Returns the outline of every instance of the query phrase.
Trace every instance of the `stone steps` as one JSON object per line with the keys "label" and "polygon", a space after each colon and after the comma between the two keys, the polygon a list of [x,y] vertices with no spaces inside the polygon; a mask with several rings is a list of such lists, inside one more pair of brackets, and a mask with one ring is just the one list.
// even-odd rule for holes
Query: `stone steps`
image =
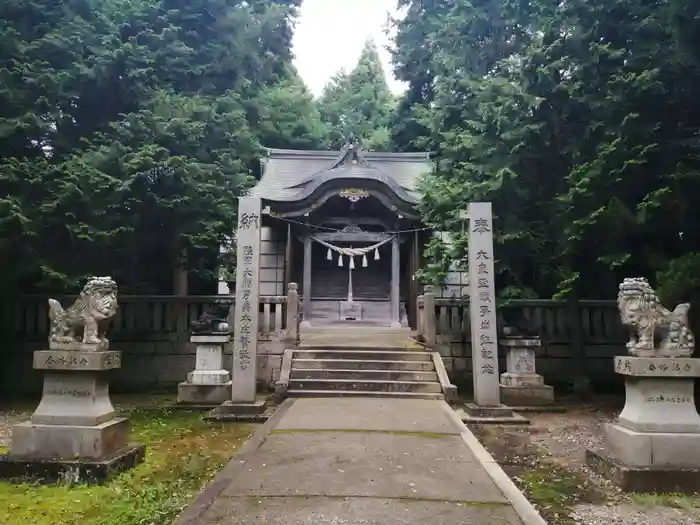
{"label": "stone steps", "polygon": [[324,396],[347,396],[406,397],[428,399],[444,399],[442,387],[431,353],[415,348],[408,348],[397,346],[380,346],[355,348],[345,345],[318,345],[306,345],[308,346],[287,353],[284,358],[292,361],[286,363],[286,377],[280,379],[287,394],[295,397]]}
{"label": "stone steps", "polygon": [[429,399],[436,400],[440,400],[444,399],[444,395],[442,394],[403,392],[382,392],[381,394],[371,391],[359,391],[317,390],[288,390],[287,395],[294,397],[372,397],[395,398]]}
{"label": "stone steps", "polygon": [[431,355],[427,352],[407,352],[376,350],[322,350],[296,350],[293,357],[300,359],[315,359],[325,360],[332,359],[355,360],[383,360],[394,361],[398,360],[405,361],[431,361]]}
{"label": "stone steps", "polygon": [[413,392],[440,393],[442,390],[440,384],[436,382],[378,380],[347,378],[345,379],[291,379],[289,385],[291,390],[300,390],[304,389],[333,391],[332,390],[354,391],[359,390],[377,392]]}
{"label": "stone steps", "polygon": [[316,379],[331,380],[333,379],[344,380],[350,377],[355,380],[397,381],[404,382],[438,382],[437,372],[423,371],[370,370],[344,369],[307,369],[297,368],[294,363],[291,373],[291,380],[312,380]]}
{"label": "stone steps", "polygon": [[307,370],[315,369],[332,370],[342,370],[347,371],[352,370],[375,371],[387,370],[406,371],[434,371],[434,364],[430,361],[379,360],[371,359],[362,360],[350,359],[307,359],[294,357],[293,368],[296,367]]}

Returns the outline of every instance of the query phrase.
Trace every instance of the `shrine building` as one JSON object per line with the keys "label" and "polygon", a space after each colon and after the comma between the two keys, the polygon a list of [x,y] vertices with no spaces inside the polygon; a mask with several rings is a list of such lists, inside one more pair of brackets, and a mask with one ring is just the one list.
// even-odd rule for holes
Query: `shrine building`
{"label": "shrine building", "polygon": [[399,153],[365,152],[355,145],[348,145],[340,151],[305,151],[272,149],[264,161],[261,179],[249,194],[262,200],[262,218],[259,285],[260,296],[284,295],[289,282],[297,282],[303,300],[302,321],[304,325],[323,325],[341,323],[398,327],[413,324],[416,297],[420,292],[418,281],[413,277],[421,265],[423,249],[431,234],[422,223],[416,206],[421,197],[417,188],[420,178],[431,171],[432,166],[428,153]]}

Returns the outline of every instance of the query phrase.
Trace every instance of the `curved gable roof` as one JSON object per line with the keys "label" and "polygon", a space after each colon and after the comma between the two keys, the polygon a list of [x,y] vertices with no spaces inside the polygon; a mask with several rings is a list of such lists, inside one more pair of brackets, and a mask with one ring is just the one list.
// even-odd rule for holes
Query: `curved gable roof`
{"label": "curved gable roof", "polygon": [[429,172],[432,167],[428,153],[395,153],[363,152],[354,146],[346,146],[342,151],[269,150],[261,179],[251,191],[251,195],[274,201],[296,201],[307,196],[322,183],[335,179],[353,178],[382,181],[391,187],[394,192],[406,199],[415,202],[421,198],[416,188],[420,177]]}

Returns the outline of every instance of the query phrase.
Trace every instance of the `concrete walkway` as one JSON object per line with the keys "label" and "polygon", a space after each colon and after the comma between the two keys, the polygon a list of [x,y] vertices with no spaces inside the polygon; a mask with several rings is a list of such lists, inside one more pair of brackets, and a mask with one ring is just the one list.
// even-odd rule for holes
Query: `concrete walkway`
{"label": "concrete walkway", "polygon": [[359,524],[406,525],[480,524],[487,525],[547,525],[444,401],[403,399],[316,398],[287,400],[276,413],[256,434],[239,456],[232,461],[186,510],[175,525],[232,525],[236,524],[333,525]]}

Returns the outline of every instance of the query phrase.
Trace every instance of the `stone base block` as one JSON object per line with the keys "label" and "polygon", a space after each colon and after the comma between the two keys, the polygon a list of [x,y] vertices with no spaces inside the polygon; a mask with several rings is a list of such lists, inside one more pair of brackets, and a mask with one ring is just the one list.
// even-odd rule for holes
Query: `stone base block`
{"label": "stone base block", "polygon": [[61,483],[76,483],[99,484],[104,483],[118,474],[134,467],[142,461],[145,456],[145,447],[141,445],[129,445],[104,458],[92,460],[51,460],[18,458],[5,454],[0,454],[0,479],[20,482]]}
{"label": "stone base block", "polygon": [[42,398],[36,410],[32,415],[31,422],[36,425],[87,426],[99,425],[115,419],[115,412],[110,400],[108,382],[101,372],[69,371],[51,371],[45,373]]}
{"label": "stone base block", "polygon": [[654,468],[700,468],[700,434],[692,433],[682,433],[640,432],[626,428],[618,424],[610,424],[605,425],[606,447],[612,456],[616,457],[623,464],[629,467]]}
{"label": "stone base block", "polygon": [[221,385],[226,384],[231,385],[231,380],[230,373],[225,370],[196,370],[187,374],[187,382],[198,385]]}
{"label": "stone base block", "polygon": [[553,403],[554,399],[553,387],[547,385],[533,386],[528,386],[524,385],[518,386],[510,386],[500,385],[500,396],[503,403],[510,406],[528,406],[549,405]]}
{"label": "stone base block", "polygon": [[518,373],[506,372],[500,375],[500,384],[507,386],[544,386],[544,380],[542,376],[538,374],[524,374]]}
{"label": "stone base block", "polygon": [[653,468],[633,467],[625,465],[619,460],[606,451],[596,451],[588,449],[586,453],[586,462],[591,469],[603,477],[610,480],[626,492],[663,493],[678,493],[695,494],[700,492],[700,469],[680,468],[669,468],[657,467]]}
{"label": "stone base block", "polygon": [[529,420],[522,416],[516,413],[509,407],[503,405],[495,407],[481,407],[472,403],[466,403],[463,409],[458,410],[460,417],[464,423],[481,424],[529,424]]}
{"label": "stone base block", "polygon": [[256,400],[255,402],[249,403],[243,403],[227,401],[208,414],[205,419],[221,421],[239,421],[260,422],[267,419],[265,413],[267,406],[267,400]]}
{"label": "stone base block", "polygon": [[207,405],[217,406],[231,399],[231,395],[232,381],[221,384],[207,385],[183,382],[178,385],[178,391],[177,402],[180,404]]}
{"label": "stone base block", "polygon": [[95,460],[110,456],[119,450],[127,446],[127,440],[129,425],[127,418],[117,418],[95,426],[55,425],[35,424],[29,421],[18,424],[13,426],[11,448],[8,456],[13,459],[42,460],[62,460],[66,459]]}
{"label": "stone base block", "polygon": [[33,368],[40,370],[72,370],[81,372],[92,371],[102,371],[106,370],[117,369],[121,367],[121,351],[98,351],[40,350],[33,353]]}

